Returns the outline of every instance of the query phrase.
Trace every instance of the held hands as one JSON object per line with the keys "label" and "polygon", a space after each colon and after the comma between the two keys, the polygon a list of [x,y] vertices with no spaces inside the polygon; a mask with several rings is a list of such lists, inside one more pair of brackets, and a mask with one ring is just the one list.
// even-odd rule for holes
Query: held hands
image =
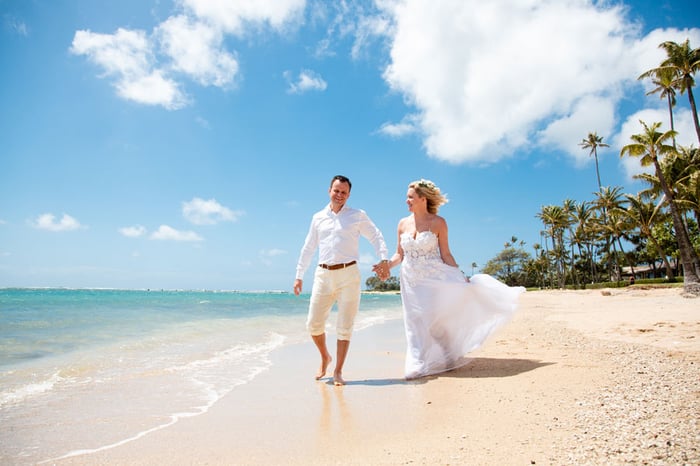
{"label": "held hands", "polygon": [[390,269],[390,262],[387,260],[383,260],[377,264],[373,265],[372,269],[373,271],[381,281],[385,281],[391,276]]}

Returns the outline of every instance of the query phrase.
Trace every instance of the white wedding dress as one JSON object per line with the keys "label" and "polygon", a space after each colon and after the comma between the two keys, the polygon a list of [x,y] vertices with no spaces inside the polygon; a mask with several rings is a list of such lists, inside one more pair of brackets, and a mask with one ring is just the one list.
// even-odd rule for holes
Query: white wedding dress
{"label": "white wedding dress", "polygon": [[470,359],[466,355],[480,346],[493,331],[508,321],[516,310],[519,295],[526,290],[522,287],[510,287],[488,275],[482,274],[474,275],[467,284],[461,271],[444,263],[440,257],[437,236],[430,231],[418,232],[415,238],[407,232],[401,235],[400,242],[404,252],[400,278],[407,347],[405,365],[405,378],[410,379],[455,369],[468,363]]}

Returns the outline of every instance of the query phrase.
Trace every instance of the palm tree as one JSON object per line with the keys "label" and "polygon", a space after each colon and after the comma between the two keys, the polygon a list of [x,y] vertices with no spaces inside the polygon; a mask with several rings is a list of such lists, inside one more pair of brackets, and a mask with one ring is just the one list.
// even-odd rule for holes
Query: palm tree
{"label": "palm tree", "polygon": [[535,281],[540,287],[544,288],[544,270],[540,270],[541,258],[540,250],[543,247],[538,243],[534,243],[533,248],[535,252],[533,261],[535,276]]}
{"label": "palm tree", "polygon": [[[668,186],[675,194],[675,201],[683,216],[687,215],[691,210],[694,215],[696,222],[700,225],[700,150],[695,148],[688,148],[680,146],[675,153],[670,154],[661,161],[661,168]],[[660,181],[656,175],[651,173],[642,173],[634,177],[646,181],[650,186],[640,193],[655,199],[664,196]]]}
{"label": "palm tree", "polygon": [[697,136],[700,144],[700,124],[695,101],[692,89],[695,84],[693,75],[700,69],[700,48],[691,49],[688,38],[681,44],[671,41],[664,42],[659,46],[666,51],[668,58],[662,62],[661,68],[667,68],[673,70],[676,74],[676,79],[674,85],[682,93],[687,91]]}
{"label": "palm tree", "polygon": [[595,282],[595,264],[593,250],[592,231],[591,224],[594,219],[593,212],[588,202],[584,201],[576,205],[573,214],[573,219],[577,224],[573,235],[572,242],[575,242],[579,249],[579,255],[584,257],[580,247],[584,246],[587,252],[590,266],[591,282]]}
{"label": "palm tree", "polygon": [[[617,243],[621,254],[624,258],[630,268],[632,275],[635,276],[634,265],[631,257],[625,251],[621,240],[624,238],[629,239],[629,233],[637,227],[630,218],[625,214],[624,199],[620,199],[619,204],[609,211],[608,221],[604,227],[607,232],[611,235],[613,243]],[[615,252],[615,262],[617,274],[616,279],[621,281],[621,268],[619,262],[619,255]]]}
{"label": "palm tree", "polygon": [[593,155],[595,159],[597,179],[599,188],[599,190],[602,189],[601,179],[600,177],[598,160],[597,149],[599,147],[609,147],[609,145],[602,142],[603,137],[598,136],[596,132],[592,132],[594,133],[589,133],[587,138],[582,140],[579,144],[583,149],[590,149],[589,156]]}
{"label": "palm tree", "polygon": [[[597,151],[598,147],[609,147],[609,145],[603,142],[603,137],[597,135],[597,132],[588,133],[588,137],[579,144],[583,149],[590,149],[589,156],[594,155],[596,166],[596,170],[599,192],[603,192],[599,170],[598,158]],[[602,208],[602,219],[603,225],[607,225],[607,215],[605,207]],[[609,259],[610,246],[608,236],[606,235],[605,249]]]}
{"label": "palm tree", "polygon": [[682,210],[687,211],[693,211],[696,221],[700,226],[700,149],[681,147],[673,161],[671,173],[673,177],[674,184],[672,185],[678,194],[677,201]]}
{"label": "palm tree", "polygon": [[[647,78],[651,78],[652,82],[657,87],[646,93],[646,95],[650,95],[659,92],[661,99],[666,98],[668,106],[670,126],[671,130],[675,130],[673,114],[673,108],[676,104],[676,92],[674,87],[677,77],[677,73],[675,69],[665,67],[649,70],[638,77],[639,80]],[[673,139],[673,146],[676,147],[675,136]]]}
{"label": "palm tree", "polygon": [[[664,177],[670,189],[676,193],[676,202],[683,214],[692,210],[697,223],[700,224],[700,149],[681,147],[675,152],[662,160],[661,166]],[[647,182],[650,186],[641,194],[657,197],[663,194],[659,180],[654,174],[642,173],[633,177]]]}
{"label": "palm tree", "polygon": [[573,241],[574,233],[572,227],[575,223],[575,219],[574,215],[576,210],[576,202],[570,199],[565,199],[563,203],[562,207],[567,217],[566,227],[569,235],[570,261],[570,272],[573,284],[578,284],[575,275],[575,262],[574,239]]}
{"label": "palm tree", "polygon": [[655,205],[650,202],[646,202],[640,194],[635,195],[627,194],[625,196],[628,202],[625,213],[630,219],[634,221],[642,236],[650,240],[658,255],[662,260],[666,269],[666,274],[669,279],[674,276],[672,268],[665,253],[653,234],[653,227],[656,222],[661,220],[663,216],[663,199]]}
{"label": "palm tree", "polygon": [[544,224],[546,228],[545,231],[552,241],[552,249],[549,253],[554,260],[557,279],[559,288],[563,288],[565,284],[565,272],[566,251],[563,239],[563,232],[567,227],[570,220],[568,215],[562,207],[554,205],[541,206],[541,211],[536,215]]}
{"label": "palm tree", "polygon": [[649,126],[641,120],[644,129],[643,133],[630,136],[633,143],[625,146],[621,149],[620,156],[626,155],[640,157],[642,166],[653,165],[659,182],[668,202],[684,270],[684,288],[688,293],[700,294],[700,260],[690,240],[689,234],[676,201],[675,192],[669,187],[661,166],[661,162],[666,155],[675,154],[675,149],[666,143],[676,132],[670,130],[662,133],[658,130],[662,123],[657,122]]}
{"label": "palm tree", "polygon": [[[603,213],[603,220],[599,230],[605,236],[606,251],[608,258],[608,264],[611,277],[618,281],[621,279],[620,274],[620,270],[617,252],[616,243],[621,246],[619,242],[619,238],[622,232],[622,226],[619,222],[619,218],[615,211],[620,209],[623,203],[621,187],[604,187],[601,191],[594,193],[597,197],[593,204]],[[612,246],[612,255],[609,247]],[[611,275],[614,271],[614,277]]]}

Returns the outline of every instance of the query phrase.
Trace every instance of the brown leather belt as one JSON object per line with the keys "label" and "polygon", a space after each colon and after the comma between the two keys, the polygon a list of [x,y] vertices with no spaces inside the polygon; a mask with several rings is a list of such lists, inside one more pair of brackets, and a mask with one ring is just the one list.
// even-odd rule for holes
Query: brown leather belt
{"label": "brown leather belt", "polygon": [[320,267],[324,269],[331,270],[343,269],[352,265],[356,264],[356,261],[351,261],[351,262],[340,264],[329,265],[325,264],[319,264],[319,268]]}

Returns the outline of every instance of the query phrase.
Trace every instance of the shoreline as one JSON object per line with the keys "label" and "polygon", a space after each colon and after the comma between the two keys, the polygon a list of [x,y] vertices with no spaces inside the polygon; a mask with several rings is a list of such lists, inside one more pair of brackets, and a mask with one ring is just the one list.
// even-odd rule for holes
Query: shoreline
{"label": "shoreline", "polygon": [[413,381],[403,380],[404,324],[396,319],[355,333],[344,372],[348,385],[339,388],[329,384],[329,379],[312,380],[319,360],[311,341],[286,347],[272,354],[273,368],[225,396],[205,414],[181,420],[176,424],[116,448],[53,462],[57,464],[332,464],[620,464],[625,462],[659,464],[700,462],[700,313],[697,299],[683,298],[679,289],[628,289],[537,292],[524,293],[514,319],[472,354],[472,362],[458,370]]}

